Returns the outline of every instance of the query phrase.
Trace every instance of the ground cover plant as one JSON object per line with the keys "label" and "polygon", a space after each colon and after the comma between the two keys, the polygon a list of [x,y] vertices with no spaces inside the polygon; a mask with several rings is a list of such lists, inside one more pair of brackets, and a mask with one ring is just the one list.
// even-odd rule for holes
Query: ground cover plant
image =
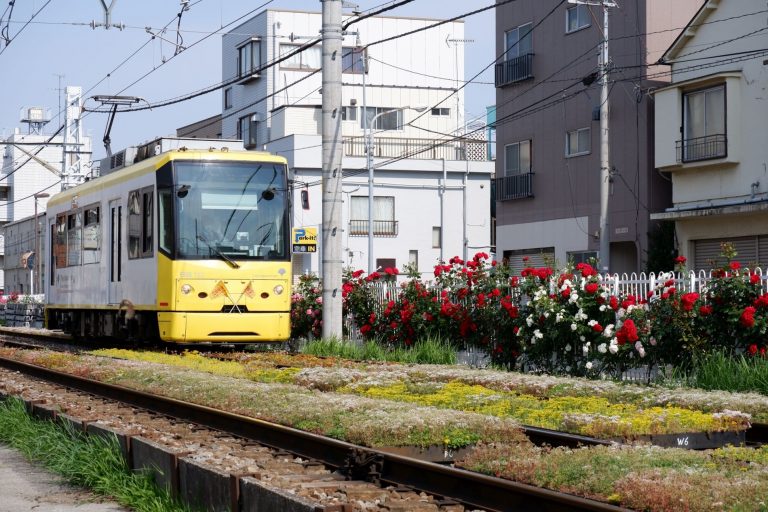
{"label": "ground cover plant", "polygon": [[72,484],[87,488],[102,496],[108,497],[133,510],[151,512],[182,512],[189,509],[178,501],[171,498],[167,492],[157,489],[150,474],[132,472],[123,459],[116,439],[109,439],[99,436],[87,436],[81,433],[77,433],[61,424],[33,419],[27,413],[22,401],[12,398],[0,401],[0,441],[22,452],[25,457],[41,464],[63,477]]}
{"label": "ground cover plant", "polygon": [[[682,399],[676,405],[668,395],[657,396],[656,400],[640,386],[624,386],[581,379],[568,379],[437,366],[410,366],[374,363],[335,367],[324,365],[304,368],[288,365],[285,357],[279,357],[280,366],[265,367],[268,356],[258,356],[259,365],[250,365],[250,355],[242,362],[213,360],[197,353],[171,355],[110,349],[95,352],[99,354],[131,360],[156,362],[265,383],[275,382],[290,383],[310,389],[343,393],[508,418],[527,425],[558,430],[601,438],[626,438],[645,435],[743,430],[749,426],[750,416],[711,400],[701,400],[689,406]],[[768,398],[762,401],[768,413]],[[516,382],[510,378],[515,376],[522,380]],[[704,402],[704,410],[698,408]]]}
{"label": "ground cover plant", "polygon": [[372,340],[367,341],[361,345],[348,341],[333,339],[328,340],[322,339],[312,340],[302,349],[303,353],[320,356],[331,357],[336,357],[361,361],[386,361],[403,363],[426,364],[455,364],[457,360],[455,348],[451,344],[432,337],[428,337],[423,340],[419,340],[409,347],[398,347],[384,346]]}
{"label": "ground cover plant", "polygon": [[[237,413],[273,419],[281,418],[283,423],[371,446],[389,446],[399,443],[422,445],[452,443],[456,447],[474,443],[478,446],[459,465],[468,469],[648,511],[763,510],[768,499],[768,448],[728,448],[698,452],[641,446],[590,447],[571,450],[537,448],[524,437],[514,423],[487,415],[465,413],[339,394],[314,392],[294,385],[249,382],[187,368],[173,367],[142,361],[129,361],[100,357],[34,352],[3,348],[0,353],[5,356],[148,392],[184,399]],[[487,382],[502,383],[501,376],[517,377],[531,389],[557,396],[569,383],[587,393],[588,386],[620,386],[615,383],[556,377],[543,377],[512,373],[466,370],[468,379],[483,373],[494,374]],[[433,369],[444,380],[457,369],[438,366],[377,365],[395,374],[427,377]],[[311,371],[335,370],[378,378],[388,378],[369,374],[370,365],[343,368],[313,367]],[[325,375],[323,383],[328,384],[330,375]],[[336,381],[335,387],[348,384]]]}

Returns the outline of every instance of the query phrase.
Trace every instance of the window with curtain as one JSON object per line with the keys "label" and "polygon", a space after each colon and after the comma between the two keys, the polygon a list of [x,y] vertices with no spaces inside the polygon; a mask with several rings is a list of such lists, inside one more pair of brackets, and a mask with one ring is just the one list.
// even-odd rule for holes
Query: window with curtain
{"label": "window with curtain", "polygon": [[683,130],[684,139],[682,143],[682,161],[693,161],[724,157],[727,153],[726,100],[725,84],[707,89],[689,92],[683,95]]}
{"label": "window with curtain", "polygon": [[509,30],[505,32],[505,50],[506,48],[505,60],[507,60],[532,53],[532,24],[528,23]]}
{"label": "window with curtain", "polygon": [[686,139],[702,137],[719,134],[725,134],[725,86],[720,86],[713,88],[685,94],[684,99],[685,120],[684,122]]}
{"label": "window with curtain", "polygon": [[[395,220],[394,209],[394,196],[382,196],[380,197],[374,197],[373,206],[373,230],[375,235],[393,235],[397,234],[397,224]],[[364,235],[368,233],[368,196],[352,196],[350,210],[350,234]]]}
{"label": "window with curtain", "polygon": [[[321,68],[322,58],[322,50],[320,45],[318,44],[293,55],[288,59],[280,63],[281,69],[306,70],[317,70]],[[284,56],[295,51],[303,45],[296,44],[280,44],[280,57]]]}
{"label": "window with curtain", "polygon": [[531,141],[527,140],[505,145],[505,176],[524,174],[531,172]]}

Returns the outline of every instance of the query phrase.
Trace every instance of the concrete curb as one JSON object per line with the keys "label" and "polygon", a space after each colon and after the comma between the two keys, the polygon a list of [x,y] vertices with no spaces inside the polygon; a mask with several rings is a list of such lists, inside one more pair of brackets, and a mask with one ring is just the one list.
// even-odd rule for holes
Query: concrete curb
{"label": "concrete curb", "polygon": [[[59,422],[75,433],[116,438],[128,467],[134,471],[150,471],[158,487],[179,498],[189,506],[217,512],[260,512],[280,510],[286,512],[331,512],[339,509],[336,505],[325,507],[278,489],[266,486],[252,475],[228,474],[193,460],[190,453],[175,453],[160,445],[139,436],[131,436],[94,422],[85,422],[59,412],[57,407],[37,400],[26,400],[22,399],[28,412],[36,419]],[[13,396],[0,393],[0,401]]]}

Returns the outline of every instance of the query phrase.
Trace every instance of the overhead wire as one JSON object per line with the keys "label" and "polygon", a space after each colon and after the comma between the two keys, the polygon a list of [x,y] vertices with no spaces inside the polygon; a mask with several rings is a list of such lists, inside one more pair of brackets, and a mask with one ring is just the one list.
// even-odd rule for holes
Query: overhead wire
{"label": "overhead wire", "polygon": [[[4,48],[0,52],[0,57],[10,45],[26,28],[32,20],[36,17],[50,4],[52,0],[47,0],[31,17],[19,30],[13,37],[7,38],[6,36],[6,44]],[[7,37],[7,31],[6,34]]]}

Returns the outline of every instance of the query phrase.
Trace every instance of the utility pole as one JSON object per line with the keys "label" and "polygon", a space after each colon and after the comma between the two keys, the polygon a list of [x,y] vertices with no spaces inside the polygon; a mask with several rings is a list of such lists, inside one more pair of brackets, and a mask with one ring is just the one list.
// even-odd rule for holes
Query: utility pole
{"label": "utility pole", "polygon": [[322,253],[323,319],[322,334],[323,338],[342,338],[343,328],[341,287],[342,281],[342,193],[341,110],[342,84],[342,0],[321,0],[322,4],[322,199]]}
{"label": "utility pole", "polygon": [[609,39],[609,16],[608,7],[618,7],[616,3],[610,0],[602,0],[598,2],[592,2],[580,0],[569,0],[570,4],[601,6],[603,11],[603,36],[600,50],[598,71],[601,78],[600,111],[600,206],[599,261],[600,272],[608,273],[610,269],[610,244],[609,201],[611,177],[610,167],[609,128],[609,72],[610,68],[608,43]]}

